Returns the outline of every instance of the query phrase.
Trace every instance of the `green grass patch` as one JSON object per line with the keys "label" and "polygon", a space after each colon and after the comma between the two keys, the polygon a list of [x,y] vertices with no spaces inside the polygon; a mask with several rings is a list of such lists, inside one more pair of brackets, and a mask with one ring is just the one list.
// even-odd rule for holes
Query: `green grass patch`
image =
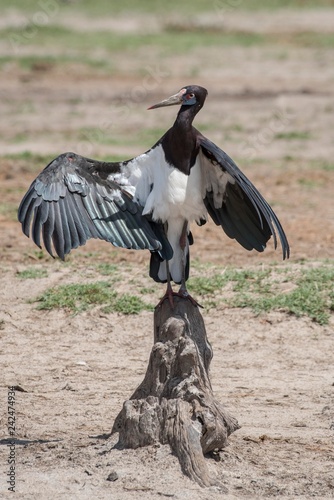
{"label": "green grass patch", "polygon": [[284,162],[292,162],[296,161],[296,157],[293,156],[288,154],[289,155],[284,155],[283,158]]}
{"label": "green grass patch", "polygon": [[323,180],[319,181],[311,179],[303,178],[298,179],[298,181],[299,185],[308,189],[309,189],[317,188],[323,186],[324,182]]}
{"label": "green grass patch", "polygon": [[230,131],[239,132],[243,132],[244,128],[243,125],[242,125],[238,123],[233,123],[228,126],[228,128]]}
{"label": "green grass patch", "polygon": [[43,278],[48,276],[48,273],[46,269],[31,267],[22,271],[18,271],[16,274],[17,277],[21,279],[34,279]]}
{"label": "green grass patch", "polygon": [[[94,127],[84,127],[80,129],[79,139],[82,141],[87,141],[94,144],[102,144],[124,146],[136,146],[144,148],[149,148],[163,136],[166,131],[166,129],[154,127],[155,128],[144,128],[134,131],[127,132],[123,130],[112,130]],[[112,158],[108,157],[107,161],[118,161],[115,157]],[[120,160],[124,160],[123,156]]]}
{"label": "green grass patch", "polygon": [[327,324],[331,313],[334,311],[334,266],[321,266],[323,267],[307,270],[303,270],[295,279],[295,288],[291,291],[287,293],[279,293],[275,294],[272,285],[266,292],[261,295],[256,295],[249,293],[244,293],[232,300],[231,304],[235,307],[251,307],[255,313],[266,312],[273,310],[282,310],[298,317],[303,316],[308,316],[313,320],[320,324]]}
{"label": "green grass patch", "polygon": [[41,249],[37,250],[33,250],[27,253],[25,253],[25,256],[26,258],[34,260],[34,261],[49,260],[49,255]]}
{"label": "green grass patch", "polygon": [[33,153],[29,151],[21,151],[23,152],[16,153],[12,153],[4,155],[3,157],[9,159],[26,161],[30,163],[39,163],[43,165],[48,163],[57,156],[57,154],[53,155],[44,155]]}
{"label": "green grass patch", "polygon": [[[14,61],[18,67],[26,71],[32,71],[40,73],[46,72],[51,70],[58,65],[59,66],[67,66],[72,67],[81,64],[95,69],[96,70],[100,70],[104,73],[112,74],[115,68],[109,58],[101,59],[93,57],[89,57],[80,52],[75,55],[70,55],[62,54],[49,56],[27,55],[23,56],[19,55],[20,51],[20,47],[27,45],[35,46],[27,39],[22,38],[15,44],[15,38],[12,38],[12,47],[14,51],[13,55],[0,56],[0,68],[4,66],[8,63]],[[9,38],[14,37],[13,33]],[[49,39],[50,35],[47,38]]]}
{"label": "green grass patch", "polygon": [[105,276],[114,275],[118,272],[118,266],[114,264],[104,263],[100,263],[95,266],[96,270],[102,275],[107,275]]}
{"label": "green grass patch", "polygon": [[127,315],[132,314],[139,314],[141,311],[146,310],[153,311],[153,306],[147,304],[141,300],[141,298],[134,295],[128,294],[122,294],[117,297],[114,303],[102,308],[103,312],[109,313],[116,312]]}
{"label": "green grass patch", "polygon": [[190,278],[188,284],[188,289],[191,294],[195,296],[206,296],[218,292],[226,285],[229,280],[228,276],[230,272],[225,272],[221,274],[216,274],[212,276],[202,277],[198,277]]}
{"label": "green grass patch", "polygon": [[204,28],[196,24],[182,23],[167,23],[165,26],[165,32],[164,36],[168,35],[173,35],[178,41],[183,49],[190,49],[194,47],[218,45],[216,46],[245,46],[245,47],[264,44],[267,40],[267,35],[251,32],[225,31],[220,28],[216,29],[213,27]]}
{"label": "green grass patch", "polygon": [[[31,37],[29,25],[26,29],[8,28],[0,30],[0,37],[8,42],[10,49],[9,53],[0,58],[0,64],[4,65],[9,62],[15,60],[25,69],[34,69],[38,71],[46,71],[56,64],[85,64],[113,72],[117,69],[106,56],[96,57],[96,51],[100,49],[111,54],[128,52],[133,55],[142,50],[151,47],[155,49],[159,55],[171,55],[175,53],[190,52],[194,49],[203,48],[239,46],[246,47],[270,45],[275,46],[287,45],[300,46],[330,47],[334,46],[334,35],[318,33],[298,33],[287,36],[283,34],[262,34],[250,32],[208,28],[181,22],[177,24],[166,23],[164,30],[159,33],[128,33],[124,34],[107,31],[76,31],[57,25],[38,26],[34,32],[34,36]],[[33,47],[58,48],[59,54],[47,56],[22,55],[22,47]],[[71,52],[67,52],[70,46]]]}
{"label": "green grass patch", "polygon": [[334,46],[334,33],[310,32],[303,32],[301,33],[295,33],[289,37],[289,42],[295,45],[306,47],[331,48]]}
{"label": "green grass patch", "polygon": [[156,292],[156,288],[152,286],[153,287],[140,287],[139,289],[139,293],[143,295],[150,294],[154,294]]}
{"label": "green grass patch", "polygon": [[[282,33],[265,34],[243,31],[226,30],[225,28],[205,27],[199,25],[185,17],[183,22],[182,18],[176,23],[166,21],[160,33],[117,33],[105,30],[87,31],[77,31],[55,24],[51,24],[35,26],[33,23],[22,28],[9,27],[0,30],[0,39],[5,40],[9,48],[8,53],[0,57],[0,67],[10,62],[15,61],[25,70],[40,72],[50,71],[54,65],[67,65],[70,71],[72,65],[82,64],[109,74],[117,71],[117,64],[113,63],[115,54],[130,54],[134,59],[138,53],[140,57],[147,48],[155,51],[157,57],[170,56],[176,53],[190,53],[195,50],[205,48],[209,49],[214,47],[221,48],[235,46],[247,47],[260,46],[268,46],[281,47],[298,46],[325,48],[334,48],[334,35],[330,33],[317,33],[311,32],[286,34]],[[53,50],[57,46],[58,54],[39,56],[22,54],[22,49],[27,47],[34,49],[38,47]],[[98,51],[103,52],[103,56],[97,56]],[[195,64],[192,71],[198,70]],[[53,23],[57,21],[55,16]]]}
{"label": "green grass patch", "polygon": [[333,172],[334,170],[334,163],[323,162],[317,166],[322,170],[330,172]]}
{"label": "green grass patch", "polygon": [[306,131],[291,131],[289,132],[281,132],[276,134],[274,138],[276,139],[293,140],[307,140],[311,138],[311,136],[310,132]]}
{"label": "green grass patch", "polygon": [[28,136],[27,135],[26,133],[22,132],[18,132],[10,139],[10,143],[18,144],[26,141]]}
{"label": "green grass patch", "polygon": [[[73,2],[50,2],[50,6],[54,7],[49,12],[53,15],[68,13],[68,15],[81,13],[93,16],[102,16],[119,14],[134,13],[169,15],[177,13],[180,16],[190,17],[201,12],[210,13],[214,13],[218,16],[221,11],[222,16],[227,11],[237,11],[242,9],[253,10],[269,10],[271,11],[284,8],[289,9],[299,9],[333,7],[333,0],[273,0],[270,2],[263,0],[249,0],[245,3],[238,1],[234,1],[218,0],[209,4],[206,0],[194,0],[190,3],[173,0],[166,2],[151,0],[124,0],[121,2],[111,2],[108,0],[99,0],[97,3],[90,0],[81,0]],[[33,14],[37,12],[43,12],[43,2],[39,3],[34,0],[0,0],[0,10],[17,8],[21,12]],[[47,1],[44,5],[48,5]]]}
{"label": "green grass patch", "polygon": [[19,171],[26,174],[36,174],[41,172],[47,164],[48,165],[58,154],[51,155],[47,155],[35,154],[28,151],[24,151],[20,153],[7,154],[1,157],[0,155],[0,162],[1,158],[15,162],[15,168],[18,169],[19,167]]}
{"label": "green grass patch", "polygon": [[334,309],[334,264],[324,264],[315,268],[307,269],[308,264],[306,262],[296,269],[289,266],[282,268],[274,267],[258,270],[240,270],[228,268],[222,272],[206,277],[197,277],[189,279],[189,291],[195,296],[204,297],[203,305],[208,308],[212,307],[223,301],[230,307],[249,307],[257,314],[274,310],[280,310],[298,316],[307,316],[320,324],[327,324]]}
{"label": "green grass patch", "polygon": [[0,215],[4,216],[7,220],[16,221],[17,221],[17,211],[18,207],[16,203],[8,202],[3,202],[5,203],[0,203]]}
{"label": "green grass patch", "polygon": [[219,291],[228,284],[232,284],[233,291],[238,292],[243,292],[251,286],[254,291],[259,292],[267,288],[268,285],[264,281],[270,274],[270,269],[258,271],[248,270],[239,270],[231,268],[226,268],[221,274],[217,273],[215,275],[207,277],[194,277],[189,280],[189,291],[195,295],[204,296],[210,294],[214,294]]}
{"label": "green grass patch", "polygon": [[63,285],[49,289],[32,301],[38,303],[37,309],[43,310],[64,309],[75,314],[86,310],[95,306],[104,306],[102,310],[107,313],[116,312],[124,314],[137,314],[144,310],[151,310],[153,307],[143,302],[139,297],[127,294],[119,294],[110,283],[102,281],[92,283]]}

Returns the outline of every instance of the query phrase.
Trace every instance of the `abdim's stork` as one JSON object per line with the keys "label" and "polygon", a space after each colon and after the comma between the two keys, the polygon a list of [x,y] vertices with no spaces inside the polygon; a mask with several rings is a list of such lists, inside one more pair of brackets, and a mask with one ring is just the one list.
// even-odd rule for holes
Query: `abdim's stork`
{"label": "abdim's stork", "polygon": [[202,107],[207,95],[207,90],[199,86],[191,85],[182,88],[179,92],[148,109],[174,105],[181,105],[174,124],[150,150],[133,159],[121,162],[103,162],[83,157],[73,153],[64,153],[51,162],[34,180],[20,205],[18,215],[23,231],[28,237],[31,233],[34,242],[41,247],[41,233],[47,251],[53,256],[52,243],[56,253],[61,259],[73,249],[85,244],[89,238],[100,238],[120,247],[132,249],[147,249],[151,251],[150,275],[156,282],[168,282],[167,293],[172,302],[171,280],[181,285],[178,295],[189,297],[185,283],[189,275],[189,246],[193,240],[188,225],[193,221],[200,225],[205,223],[209,214],[217,225],[221,226],[229,237],[236,240],[247,250],[263,251],[268,240],[273,236],[275,249],[277,245],[276,230],[281,242],[283,259],[289,257],[289,245],[283,229],[275,213],[259,192],[228,155],[192,126],[193,119]]}

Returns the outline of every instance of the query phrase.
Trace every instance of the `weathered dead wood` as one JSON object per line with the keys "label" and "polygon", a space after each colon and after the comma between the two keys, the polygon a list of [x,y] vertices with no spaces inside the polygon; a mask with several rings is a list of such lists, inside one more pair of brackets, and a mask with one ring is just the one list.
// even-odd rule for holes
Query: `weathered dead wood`
{"label": "weathered dead wood", "polygon": [[207,338],[203,319],[198,309],[189,300],[174,297],[175,308],[171,308],[168,300],[164,301],[161,306],[156,308],[154,314],[154,342],[145,378],[128,401],[125,402],[113,425],[112,433],[119,432],[119,446],[127,448],[135,448],[159,442],[165,444],[169,443],[173,452],[179,459],[183,472],[203,486],[207,486],[214,483],[208,472],[204,454],[226,446],[228,436],[239,427],[237,421],[215,400],[209,378],[209,369],[212,357],[212,350]]}

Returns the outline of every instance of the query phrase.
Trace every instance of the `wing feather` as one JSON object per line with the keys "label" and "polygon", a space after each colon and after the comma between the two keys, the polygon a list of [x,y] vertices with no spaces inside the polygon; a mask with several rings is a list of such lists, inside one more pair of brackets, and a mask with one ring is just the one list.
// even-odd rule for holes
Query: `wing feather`
{"label": "wing feather", "polygon": [[30,226],[31,220],[33,216],[34,212],[35,204],[39,203],[38,202],[34,196],[30,196],[26,198],[25,215],[25,219],[23,220],[22,229],[25,235],[29,236]]}
{"label": "wing feather", "polygon": [[51,240],[54,231],[55,219],[54,208],[54,204],[50,204],[49,206],[49,210],[48,217],[46,221],[42,227],[42,233],[44,245],[49,254],[53,257],[54,257],[52,249]]}
{"label": "wing feather", "polygon": [[70,236],[71,248],[76,249],[80,244],[84,244],[86,241],[86,239],[81,237],[84,233],[81,223],[79,224],[80,219],[77,218],[76,221],[72,210],[70,204],[71,197],[66,197],[65,195],[64,200],[64,206],[67,216],[68,227],[70,232]]}
{"label": "wing feather", "polygon": [[241,171],[229,156],[213,143],[203,136],[199,135],[201,163],[205,184],[203,196],[205,204],[210,215],[216,224],[221,226],[229,237],[236,240],[247,250],[255,249],[260,252],[264,250],[267,242],[272,235],[275,248],[277,247],[277,232],[282,247],[283,259],[288,258],[290,252],[288,240],[278,218],[268,203],[251,182]]}
{"label": "wing feather", "polygon": [[65,222],[64,225],[62,223],[60,207],[61,203],[55,203],[54,206],[54,227],[55,229],[52,235],[52,242],[56,252],[58,256],[63,260],[65,255],[64,249],[65,251],[65,239],[64,232]]}
{"label": "wing feather", "polygon": [[69,217],[68,213],[66,210],[66,206],[63,199],[60,200],[62,201],[58,204],[59,208],[59,212],[61,225],[63,232],[63,256],[62,258],[71,251],[72,247],[72,241],[70,227],[70,223],[68,219]]}
{"label": "wing feather", "polygon": [[35,205],[34,212],[34,219],[32,225],[32,236],[33,240],[37,246],[41,248],[41,243],[40,239],[41,231],[43,225],[46,221],[48,217],[49,208],[49,204],[44,204],[42,203],[38,206]]}
{"label": "wing feather", "polygon": [[116,218],[112,221],[113,215],[119,211],[112,204],[108,202],[109,203],[104,203],[100,205],[100,211],[103,218],[108,224],[111,230],[113,228],[115,233],[119,238],[121,234],[122,242],[122,246],[126,248],[137,248],[134,246],[128,226],[125,224],[121,224],[121,221]]}
{"label": "wing feather", "polygon": [[87,213],[83,204],[83,199],[81,195],[74,192],[72,196],[67,196],[66,198],[68,202],[73,208],[72,215],[75,222],[77,228],[82,230],[83,234],[83,241],[82,246],[89,238],[99,238],[99,235],[95,225],[94,224],[88,213]]}
{"label": "wing feather", "polygon": [[[141,155],[138,167],[135,157],[130,162],[116,163],[109,163],[88,159],[72,153],[65,153],[53,160],[32,183],[20,205],[18,215],[23,231],[28,237],[31,235],[36,245],[41,246],[41,234],[46,250],[53,257],[53,248],[58,256],[63,259],[72,249],[84,244],[91,238],[99,238],[121,247],[137,249],[148,249],[152,252],[158,252],[161,258],[170,260],[173,252],[161,225],[142,215],[143,208],[139,200],[131,198],[134,187],[131,183],[132,168],[136,171],[135,180],[140,178],[140,169],[145,169],[145,156]],[[116,183],[116,179],[121,179],[121,184]]]}

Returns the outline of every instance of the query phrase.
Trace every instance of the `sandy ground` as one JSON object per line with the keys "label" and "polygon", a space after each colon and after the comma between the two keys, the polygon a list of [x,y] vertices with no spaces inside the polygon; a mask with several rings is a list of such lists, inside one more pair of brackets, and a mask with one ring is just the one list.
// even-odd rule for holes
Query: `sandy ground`
{"label": "sandy ground", "polygon": [[[93,264],[97,262],[116,262],[123,274],[116,289],[127,290],[129,280],[146,287],[153,286],[146,274],[148,254],[113,250],[106,244],[93,241],[73,254],[68,265],[43,257],[39,262],[32,243],[22,235],[14,213],[25,189],[43,165],[27,166],[27,159],[1,159],[0,173],[2,202],[13,210],[0,213],[1,288],[0,293],[0,426],[0,498],[7,498],[5,474],[8,470],[7,387],[14,385],[24,390],[16,390],[16,492],[20,499],[151,499],[166,498],[203,500],[221,498],[333,498],[334,490],[333,317],[327,327],[277,311],[256,317],[250,310],[229,309],[223,304],[203,314],[214,353],[210,376],[216,396],[238,420],[242,428],[230,437],[229,446],[220,453],[220,461],[208,460],[209,471],[228,492],[218,487],[202,489],[181,474],[179,464],[166,445],[133,450],[117,450],[117,436],[106,438],[123,403],[143,379],[152,343],[152,312],[142,312],[138,317],[102,313],[99,307],[75,316],[63,311],[40,312],[29,300],[55,284],[102,279]],[[117,60],[119,76],[93,75],[79,65],[62,72],[56,67],[37,67],[30,73],[9,63],[0,82],[1,95],[0,142],[2,155],[27,151],[44,154],[73,150],[87,156],[118,155],[128,158],[141,152],[136,145],[108,144],[79,134],[78,129],[93,124],[105,134],[134,137],[138,128],[168,127],[174,118],[175,109],[146,113],[146,107],[191,81],[209,88],[209,98],[196,126],[245,165],[244,170],[274,206],[288,234],[292,251],[291,266],[305,259],[312,265],[334,257],[333,168],[319,168],[319,163],[333,165],[333,54],[330,49],[284,48],[285,56],[278,47],[212,49],[208,58],[204,48],[190,54],[176,54],[158,62],[151,46],[144,55],[148,66],[155,68],[155,81],[139,77],[137,71],[144,59]],[[194,229],[193,258],[221,265],[232,264],[241,267],[266,265],[281,258],[271,247],[262,255],[245,252],[212,225]],[[312,14],[292,18],[285,29],[315,29],[322,25],[330,32],[327,10],[312,20]],[[17,272],[32,266],[47,270],[48,276],[31,280],[18,279]],[[307,139],[275,140],[277,132],[307,131]],[[240,29],[258,26],[259,17],[240,16]],[[273,18],[261,13],[263,30],[272,28]],[[157,301],[163,290],[154,284],[152,303]],[[116,481],[106,480],[111,473],[116,473]],[[239,19],[231,13],[234,29]],[[77,29],[83,29],[84,20],[79,19]],[[25,136],[21,141],[13,140],[19,133]],[[15,15],[9,22],[21,22]]]}

